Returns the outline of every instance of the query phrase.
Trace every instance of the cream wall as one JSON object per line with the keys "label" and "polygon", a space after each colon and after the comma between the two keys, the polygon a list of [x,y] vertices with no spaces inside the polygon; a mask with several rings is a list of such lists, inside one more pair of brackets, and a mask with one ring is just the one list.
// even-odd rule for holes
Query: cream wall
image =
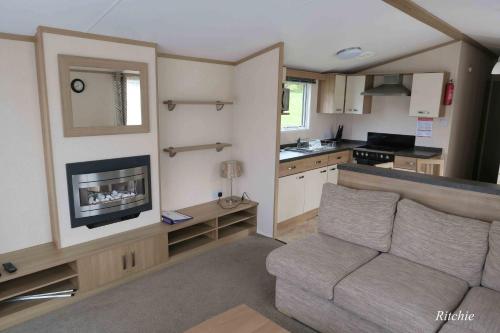
{"label": "cream wall", "polygon": [[480,128],[483,109],[486,99],[488,82],[490,77],[491,69],[497,60],[477,48],[466,43],[461,43],[460,59],[455,97],[455,110],[452,122],[450,137],[448,165],[448,172],[455,177],[472,179]]}
{"label": "cream wall", "polygon": [[[445,176],[461,178],[471,178],[482,109],[486,86],[490,70],[494,60],[476,48],[464,42],[456,42],[446,46],[396,61],[368,70],[369,73],[439,72],[448,72],[455,85],[455,91],[452,105],[445,107],[445,117],[433,119],[433,125],[432,138],[416,138],[416,145],[422,146],[443,148],[446,167]],[[368,131],[415,135],[417,118],[408,116],[410,97],[386,96],[373,96],[372,113],[367,115],[334,115],[336,124],[344,124],[344,139],[365,140]],[[411,81],[405,76],[405,85],[411,88]]]}
{"label": "cream wall", "polygon": [[[371,114],[361,115],[334,115],[336,125],[344,124],[343,139],[366,140],[367,132],[382,132],[398,134],[416,135],[417,118],[408,116],[409,110],[410,97],[392,96],[373,96],[372,101],[372,109]],[[436,49],[402,59],[377,67],[369,69],[368,73],[394,73],[417,72],[449,72],[451,77],[456,83],[462,42],[456,42]],[[445,107],[445,117],[433,119],[433,127],[432,136],[428,138],[416,137],[416,145],[422,146],[443,148],[443,155],[447,158],[451,128],[451,120],[457,100],[450,106]],[[408,77],[404,77],[404,84],[411,88],[411,81]],[[375,78],[381,81],[381,76]]]}
{"label": "cream wall", "polygon": [[46,189],[45,172],[36,75],[35,52],[34,43],[0,39],[0,106],[1,119],[0,124],[0,155],[2,159],[0,166],[0,173],[2,177],[2,184],[0,194],[0,254],[52,241]]}
{"label": "cream wall", "polygon": [[279,56],[279,48],[270,51],[236,66],[235,77],[235,105],[233,125],[233,157],[243,162],[244,174],[236,181],[238,193],[247,192],[252,199],[259,202],[257,232],[270,237],[273,237],[275,171],[276,155],[276,138],[278,92]]}
{"label": "cream wall", "polygon": [[280,138],[280,144],[295,143],[299,138],[304,139],[317,139],[332,138],[336,133],[337,127],[334,128],[335,118],[332,114],[325,114],[317,113],[318,84],[313,84],[311,89],[310,110],[309,128],[305,130],[281,131]]}
{"label": "cream wall", "polygon": [[[218,142],[232,143],[232,123],[235,106],[227,105],[220,111],[216,111],[214,105],[178,105],[171,113],[162,102],[169,99],[186,100],[219,100],[232,101],[234,85],[234,66],[173,59],[159,57],[158,62],[159,111],[160,130],[159,135],[161,149],[173,146],[178,146],[208,144]],[[177,209],[217,199],[217,192],[221,191],[228,195],[228,182],[220,177],[219,166],[222,161],[230,159],[232,148],[228,147],[221,152],[213,150],[203,150],[180,153],[172,158],[166,153],[162,152],[160,156],[162,201],[161,205],[162,209]]]}
{"label": "cream wall", "polygon": [[[156,48],[59,35],[48,33],[43,33],[43,42],[49,112],[54,165],[55,183],[58,211],[61,246],[64,247],[159,222],[160,217],[158,143],[157,134],[156,65]],[[148,64],[150,120],[150,133],[117,135],[65,138],[63,134],[61,102],[57,54],[63,54],[144,62]],[[71,228],[65,165],[68,163],[113,158],[126,157],[136,155],[151,155],[151,184],[153,209],[142,213],[138,218],[93,229],[89,229],[85,227]]]}
{"label": "cream wall", "polygon": [[[366,140],[367,131],[414,135],[416,131],[417,118],[408,116],[410,98],[395,96],[373,96],[372,113],[367,115],[336,115],[336,122],[344,125],[344,139]],[[461,43],[457,42],[446,46],[396,61],[367,70],[371,73],[393,73],[416,72],[441,72],[445,71],[450,73],[450,78],[456,80],[459,61]],[[433,122],[432,138],[416,138],[416,145],[442,148],[447,152],[450,130],[450,119],[453,112],[454,104],[445,108],[445,118],[436,118]],[[404,83],[411,88],[411,82],[406,78]]]}

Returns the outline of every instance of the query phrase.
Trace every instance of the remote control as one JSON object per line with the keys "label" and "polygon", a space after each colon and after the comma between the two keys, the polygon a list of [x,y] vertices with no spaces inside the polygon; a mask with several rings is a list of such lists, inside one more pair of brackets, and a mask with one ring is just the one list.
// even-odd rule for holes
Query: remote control
{"label": "remote control", "polygon": [[17,271],[17,269],[15,265],[10,262],[6,263],[4,263],[3,266],[5,270],[9,273],[13,273]]}

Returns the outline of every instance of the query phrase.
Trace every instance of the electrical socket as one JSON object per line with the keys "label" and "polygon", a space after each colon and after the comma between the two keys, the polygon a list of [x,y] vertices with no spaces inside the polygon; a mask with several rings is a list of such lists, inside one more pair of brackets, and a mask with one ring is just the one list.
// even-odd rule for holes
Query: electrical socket
{"label": "electrical socket", "polygon": [[212,192],[212,199],[217,199],[223,196],[222,195],[223,192],[219,190],[216,190]]}

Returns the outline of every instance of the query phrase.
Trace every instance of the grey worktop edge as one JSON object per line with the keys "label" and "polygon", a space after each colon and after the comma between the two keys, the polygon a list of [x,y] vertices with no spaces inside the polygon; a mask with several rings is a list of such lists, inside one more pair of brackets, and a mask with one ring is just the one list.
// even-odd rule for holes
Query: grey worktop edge
{"label": "grey worktop edge", "polygon": [[458,189],[471,191],[500,196],[500,185],[489,183],[446,177],[435,176],[412,172],[389,169],[350,163],[343,164],[339,164],[337,169],[362,173],[391,178],[427,184]]}

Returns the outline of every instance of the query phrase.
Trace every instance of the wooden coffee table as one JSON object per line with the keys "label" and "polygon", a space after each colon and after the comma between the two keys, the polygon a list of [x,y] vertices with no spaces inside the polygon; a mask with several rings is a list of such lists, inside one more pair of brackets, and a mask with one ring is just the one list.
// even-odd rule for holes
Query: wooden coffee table
{"label": "wooden coffee table", "polygon": [[188,330],[184,333],[290,333],[288,331],[252,309],[246,305],[242,304],[216,316],[211,318]]}

